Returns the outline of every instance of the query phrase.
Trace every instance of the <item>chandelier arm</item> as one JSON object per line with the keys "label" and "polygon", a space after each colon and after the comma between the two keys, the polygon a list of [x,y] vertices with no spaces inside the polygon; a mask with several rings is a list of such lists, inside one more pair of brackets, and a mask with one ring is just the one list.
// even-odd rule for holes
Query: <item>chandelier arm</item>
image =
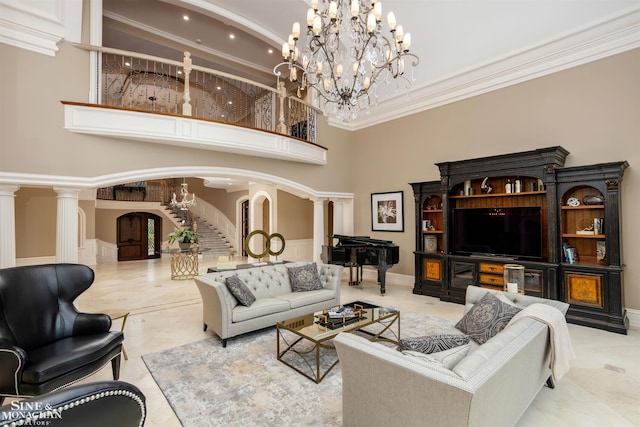
{"label": "chandelier arm", "polygon": [[[339,0],[333,2],[322,0],[324,10],[316,5],[307,14],[307,40],[301,43],[302,50],[301,65],[297,63],[299,55],[297,46],[300,26],[296,22],[289,38],[288,55],[287,45],[283,43],[283,55],[286,61],[274,66],[274,73],[278,79],[283,75],[280,67],[286,64],[289,69],[289,80],[298,83],[298,97],[302,88],[315,89],[316,100],[323,108],[323,114],[327,114],[328,104],[334,103],[333,112],[346,121],[347,115],[354,119],[361,108],[369,108],[378,96],[378,82],[388,84],[391,80],[401,77],[405,80],[407,89],[411,87],[412,79],[405,74],[405,67],[411,58],[411,66],[416,67],[419,63],[419,58],[404,47],[410,47],[409,33],[403,38],[401,26],[395,26],[395,19],[389,14],[390,37],[381,34],[380,6],[373,0],[357,0],[358,13],[353,17],[354,8],[349,8],[349,1]],[[343,75],[344,61],[350,61]],[[299,69],[302,76],[296,75]]]}

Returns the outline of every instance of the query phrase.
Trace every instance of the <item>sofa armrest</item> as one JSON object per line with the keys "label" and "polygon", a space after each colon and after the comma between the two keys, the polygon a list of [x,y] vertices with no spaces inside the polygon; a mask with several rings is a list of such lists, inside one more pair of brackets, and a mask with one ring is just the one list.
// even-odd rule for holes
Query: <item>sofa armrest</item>
{"label": "sofa armrest", "polygon": [[340,286],[344,267],[342,265],[334,264],[317,264],[318,268],[318,271],[321,281],[326,289],[330,289],[335,291],[336,296],[338,305],[340,302]]}
{"label": "sofa armrest", "polygon": [[[233,309],[237,304],[237,301],[229,291],[224,283],[215,280],[207,275],[200,275],[194,279],[202,297],[203,305],[203,321],[205,328],[210,327],[220,338],[225,339],[229,337],[228,326],[232,323]],[[215,275],[220,273],[209,273]]]}
{"label": "sofa armrest", "polygon": [[475,286],[468,286],[466,291],[465,302],[465,313],[488,292],[497,294],[501,294],[519,306],[527,306],[536,303],[541,303],[553,306],[566,315],[569,305],[565,302],[532,296],[505,292],[487,289]]}
{"label": "sofa armrest", "polygon": [[413,426],[424,426],[427,419],[429,425],[466,425],[474,391],[467,386],[466,382],[452,372],[448,373],[426,367],[411,360],[398,351],[378,343],[373,343],[355,334],[341,333],[333,340],[338,353],[342,373],[343,401],[343,424],[350,426],[392,425]]}

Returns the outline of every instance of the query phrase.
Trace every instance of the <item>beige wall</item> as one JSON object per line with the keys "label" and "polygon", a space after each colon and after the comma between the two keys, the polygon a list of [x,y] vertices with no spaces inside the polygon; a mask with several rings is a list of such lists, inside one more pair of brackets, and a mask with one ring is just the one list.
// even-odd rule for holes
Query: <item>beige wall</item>
{"label": "beige wall", "polygon": [[282,191],[278,191],[277,222],[278,226],[278,230],[286,240],[305,239],[309,239],[313,238],[313,202],[307,199],[302,199],[289,193]]}
{"label": "beige wall", "polygon": [[248,191],[232,192],[228,192],[224,189],[212,188],[204,186],[203,179],[189,178],[187,180],[189,193],[195,193],[197,198],[205,201],[220,210],[232,223],[235,222],[236,208],[236,203],[238,199],[244,195],[248,195]]}
{"label": "beige wall", "polygon": [[328,148],[328,166],[312,165],[296,162],[244,156],[227,153],[72,133],[63,129],[64,118],[62,101],[88,102],[89,85],[89,53],[63,42],[55,58],[0,44],[0,56],[5,64],[15,63],[15,67],[0,67],[0,77],[8,89],[8,96],[2,101],[2,114],[3,141],[0,159],[0,170],[7,172],[19,172],[84,177],[94,177],[119,172],[177,166],[222,166],[266,173],[294,181],[318,191],[349,191],[349,148],[347,142],[351,136],[350,132],[328,127],[321,115],[319,124],[323,146]]}
{"label": "beige wall", "polygon": [[79,208],[83,210],[85,214],[85,233],[86,231],[85,239],[95,239],[95,228],[96,230],[95,215],[96,209],[94,200],[78,200]]}
{"label": "beige wall", "polygon": [[[637,77],[640,73],[640,50],[635,50],[562,72],[352,133],[330,127],[321,116],[319,122],[319,143],[328,148],[328,166],[319,166],[142,142],[75,134],[63,129],[64,118],[61,100],[84,102],[88,101],[89,53],[61,42],[59,54],[51,57],[0,44],[0,55],[7,66],[0,67],[4,98],[0,105],[1,134],[0,171],[80,177],[94,177],[112,173],[173,166],[222,166],[250,170],[274,175],[300,183],[318,191],[355,192],[355,233],[394,241],[401,246],[401,261],[391,272],[413,275],[414,215],[410,182],[439,179],[435,163],[561,145],[571,152],[566,166],[625,160],[631,164],[624,178],[622,194],[625,271],[626,306],[640,310],[640,268],[632,261],[640,256],[639,225],[634,216],[640,206],[634,190],[640,186],[638,137],[640,133],[640,88]],[[405,197],[405,231],[401,233],[371,232],[370,193],[403,190]],[[34,230],[20,222],[18,230],[18,257],[23,249],[21,240]],[[55,244],[48,241],[41,245],[43,254],[51,255]],[[102,238],[100,215],[96,212],[96,238]],[[28,203],[21,199],[22,188],[18,194],[16,210]],[[55,207],[55,199],[52,195],[44,204]]]}
{"label": "beige wall", "polygon": [[53,189],[39,188],[21,188],[16,192],[15,205],[16,240],[16,258],[55,256],[56,248],[56,237],[57,205],[56,194]]}
{"label": "beige wall", "polygon": [[[355,233],[393,241],[401,246],[400,264],[392,268],[391,272],[409,274],[413,273],[414,227],[414,201],[409,183],[439,179],[439,170],[433,163],[466,159],[560,145],[569,151],[566,167],[625,160],[631,164],[624,176],[621,195],[622,203],[623,256],[627,264],[625,272],[625,294],[627,308],[640,309],[640,266],[634,261],[640,257],[640,242],[634,237],[640,235],[640,224],[634,216],[640,209],[640,198],[635,196],[640,185],[640,48],[632,51],[524,83],[359,131],[354,135],[353,148],[359,162],[354,162],[353,189],[355,196]],[[370,192],[404,190],[405,233],[371,233]]]}

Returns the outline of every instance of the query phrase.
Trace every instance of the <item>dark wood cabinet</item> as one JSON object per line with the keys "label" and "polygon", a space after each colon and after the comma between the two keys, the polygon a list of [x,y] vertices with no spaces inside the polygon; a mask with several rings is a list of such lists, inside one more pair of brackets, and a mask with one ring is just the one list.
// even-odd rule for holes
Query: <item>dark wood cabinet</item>
{"label": "dark wood cabinet", "polygon": [[[571,304],[567,317],[570,322],[626,334],[628,323],[623,305],[622,290],[623,265],[621,256],[619,187],[627,161],[568,168],[563,167],[568,151],[561,147],[550,147],[543,149],[461,161],[438,163],[441,181],[412,183],[415,201],[416,223],[415,278],[414,293],[438,297],[442,300],[463,303],[467,285],[498,289],[504,288],[503,270],[506,263],[516,263],[525,266],[525,294],[566,301]],[[455,250],[453,228],[455,211],[459,209],[529,207],[539,208],[541,256],[521,259],[489,253],[464,253]],[[567,258],[567,253],[575,255],[576,259]]]}
{"label": "dark wood cabinet", "polygon": [[620,186],[624,172],[628,166],[628,162],[613,162],[594,165],[559,169],[557,173],[560,235],[557,245],[561,250],[570,249],[575,259],[563,255],[560,260],[562,282],[561,293],[565,301],[571,304],[567,316],[570,322],[626,334],[628,327],[628,319],[623,304],[623,267],[621,247],[621,231]]}

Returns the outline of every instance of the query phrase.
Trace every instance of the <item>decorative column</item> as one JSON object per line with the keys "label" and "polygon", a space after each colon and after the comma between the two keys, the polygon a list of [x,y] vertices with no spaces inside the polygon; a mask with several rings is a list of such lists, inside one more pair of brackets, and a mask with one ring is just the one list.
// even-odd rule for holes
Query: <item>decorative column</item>
{"label": "decorative column", "polygon": [[321,262],[322,247],[325,243],[324,235],[325,231],[324,222],[324,205],[322,199],[313,199],[314,207],[314,214],[313,218],[314,222],[313,229],[313,261],[317,262]]}
{"label": "decorative column", "polygon": [[[337,234],[344,235],[344,208],[343,210],[344,205],[342,199],[330,199],[333,203],[333,235]],[[329,242],[328,244],[333,245],[333,242]]]}
{"label": "decorative column", "polygon": [[56,263],[78,263],[78,197],[81,190],[78,188],[60,188],[54,188],[57,194],[57,215],[56,238]]}
{"label": "decorative column", "polygon": [[0,268],[7,268],[16,266],[16,246],[15,223],[15,192],[19,189],[19,185],[8,185],[2,184],[0,187]]}

